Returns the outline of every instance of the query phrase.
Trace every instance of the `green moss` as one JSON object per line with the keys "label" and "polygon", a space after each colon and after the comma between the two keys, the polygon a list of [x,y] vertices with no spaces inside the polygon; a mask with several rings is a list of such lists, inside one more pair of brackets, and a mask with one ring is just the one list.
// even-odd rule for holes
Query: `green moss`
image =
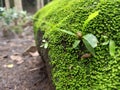
{"label": "green moss", "polygon": [[[49,4],[41,10],[36,13],[35,16],[34,25],[35,35],[37,35],[38,30],[43,30],[41,31],[45,32],[44,37],[49,40],[49,48],[50,64],[53,66],[52,71],[52,78],[57,90],[116,90],[120,89],[120,0],[68,0],[55,0]],[[96,57],[92,57],[84,59],[81,59],[80,56],[86,52],[88,52],[87,49],[82,49],[83,47],[81,43],[79,47],[78,47],[74,49],[72,47],[73,42],[74,44],[75,37],[71,36],[59,31],[59,28],[74,32],[79,31],[81,31],[83,26],[84,21],[88,18],[89,15],[97,10],[101,10],[98,16],[91,21],[82,33],[86,34],[91,33],[95,35],[98,39],[99,40],[99,44],[97,48],[95,48],[96,53]],[[105,40],[103,36],[107,36],[109,41],[109,39],[111,39],[115,41],[116,45],[116,50],[115,57],[110,56],[109,53],[109,49],[108,45],[103,46],[102,44]]]}

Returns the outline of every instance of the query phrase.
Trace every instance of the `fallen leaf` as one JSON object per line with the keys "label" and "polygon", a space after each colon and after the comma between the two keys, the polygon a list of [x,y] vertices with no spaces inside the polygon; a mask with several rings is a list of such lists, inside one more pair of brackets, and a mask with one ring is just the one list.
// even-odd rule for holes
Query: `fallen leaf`
{"label": "fallen leaf", "polygon": [[37,51],[37,47],[33,45],[33,46],[28,47],[23,53],[24,56],[29,55],[29,52],[32,52],[33,53]]}
{"label": "fallen leaf", "polygon": [[35,57],[39,56],[39,54],[37,51],[33,53],[31,52],[28,53],[33,57]]}
{"label": "fallen leaf", "polygon": [[31,47],[27,48],[26,52],[33,52],[37,51],[37,47],[35,46],[29,46]]}
{"label": "fallen leaf", "polygon": [[11,58],[11,59],[17,62],[17,64],[20,64],[24,62],[21,56],[20,56],[16,54],[9,57]]}
{"label": "fallen leaf", "polygon": [[20,61],[18,61],[17,64],[21,64],[25,61],[22,60]]}

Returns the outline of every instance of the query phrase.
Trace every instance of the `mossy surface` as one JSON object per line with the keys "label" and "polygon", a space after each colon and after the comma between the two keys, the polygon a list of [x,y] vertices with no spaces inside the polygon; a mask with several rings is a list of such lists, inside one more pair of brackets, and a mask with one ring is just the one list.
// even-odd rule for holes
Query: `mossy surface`
{"label": "mossy surface", "polygon": [[[55,0],[49,4],[41,10],[36,13],[34,19],[34,25],[35,37],[37,37],[37,34],[38,30],[42,30],[44,33],[44,38],[48,40],[49,44],[49,51],[50,63],[52,66],[52,78],[54,85],[55,83],[56,90],[119,90],[120,88],[120,0]],[[88,50],[84,48],[82,42],[77,48],[73,49],[72,46],[76,38],[74,37],[59,31],[59,29],[63,29],[74,32],[81,31],[85,34],[91,33],[95,35],[98,38],[99,42],[97,47],[95,49],[96,55],[97,56],[84,59],[81,59],[80,56],[87,52],[88,52]],[[107,40],[111,40],[110,39],[115,41],[116,47],[115,56],[110,56],[109,51],[109,46],[107,45],[101,45],[106,41],[105,37],[107,37]],[[89,15],[98,10],[100,10],[99,15],[91,21],[90,22],[85,29],[86,30],[82,30],[83,25],[85,20],[87,19]],[[38,42],[38,40],[35,41]]]}

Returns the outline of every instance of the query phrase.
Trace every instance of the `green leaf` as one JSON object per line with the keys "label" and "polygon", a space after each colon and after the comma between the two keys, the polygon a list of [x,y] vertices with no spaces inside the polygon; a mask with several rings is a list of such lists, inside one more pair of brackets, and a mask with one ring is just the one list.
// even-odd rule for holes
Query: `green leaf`
{"label": "green leaf", "polygon": [[109,41],[105,41],[107,42],[102,43],[102,45],[108,45],[109,43]]}
{"label": "green leaf", "polygon": [[73,43],[73,48],[75,48],[79,45],[80,41],[81,40],[75,40],[74,45]]}
{"label": "green leaf", "polygon": [[93,19],[98,15],[99,15],[99,11],[95,11],[94,13],[90,14],[87,20],[89,21]]}
{"label": "green leaf", "polygon": [[48,42],[46,40],[42,40],[42,43],[40,47],[42,47],[46,49],[48,48]]}
{"label": "green leaf", "polygon": [[83,42],[90,53],[94,56],[95,56],[95,52],[93,47],[91,46],[87,40],[83,39]]}
{"label": "green leaf", "polygon": [[73,36],[76,36],[76,34],[70,31],[65,30],[61,29],[59,29],[60,31]]}
{"label": "green leaf", "polygon": [[83,25],[83,31],[85,28],[91,20],[92,20],[97,16],[98,16],[100,11],[98,11],[100,10],[96,11],[88,16],[88,17],[87,21],[86,19]]}
{"label": "green leaf", "polygon": [[112,40],[110,40],[109,45],[109,52],[111,56],[114,56],[115,54],[115,42]]}
{"label": "green leaf", "polygon": [[95,36],[92,34],[88,34],[82,37],[89,43],[92,48],[98,47],[97,46],[98,41],[96,37],[97,36]]}
{"label": "green leaf", "polygon": [[44,44],[43,44],[41,45],[40,46],[40,47],[44,47]]}
{"label": "green leaf", "polygon": [[47,42],[44,44],[44,48],[47,49],[48,47],[48,42]]}

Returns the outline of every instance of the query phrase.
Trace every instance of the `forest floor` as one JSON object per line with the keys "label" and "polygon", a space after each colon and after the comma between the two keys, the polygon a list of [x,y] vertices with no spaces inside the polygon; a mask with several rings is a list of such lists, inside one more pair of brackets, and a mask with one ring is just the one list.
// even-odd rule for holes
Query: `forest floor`
{"label": "forest floor", "polygon": [[36,49],[35,44],[34,38],[33,31],[32,27],[26,27],[22,33],[21,34],[21,35],[12,34],[7,36],[8,37],[3,37],[2,30],[0,30],[0,90],[50,90],[48,78],[46,77],[44,65]]}

